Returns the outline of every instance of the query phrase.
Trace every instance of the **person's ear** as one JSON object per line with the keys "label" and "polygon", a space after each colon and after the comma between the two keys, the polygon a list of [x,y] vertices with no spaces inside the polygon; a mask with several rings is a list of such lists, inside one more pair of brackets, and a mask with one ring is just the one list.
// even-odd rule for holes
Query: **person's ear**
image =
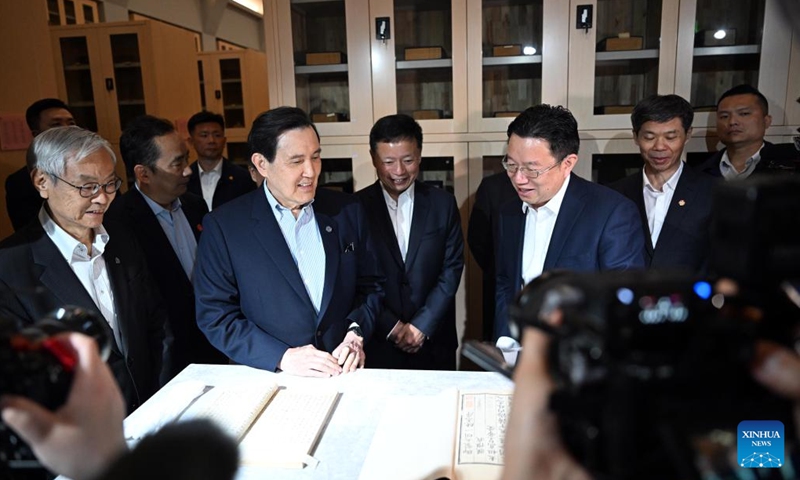
{"label": "person's ear", "polygon": [[578,156],[575,154],[570,154],[565,157],[562,161],[561,171],[565,174],[565,176],[572,172],[573,169],[578,160]]}
{"label": "person's ear", "polygon": [[37,168],[33,170],[30,174],[32,183],[33,183],[34,187],[39,194],[41,198],[45,199],[49,198],[49,192],[53,185],[53,181],[50,175],[41,170]]}
{"label": "person's ear", "polygon": [[268,160],[260,153],[253,153],[251,157],[251,162],[261,176],[266,178],[268,177],[267,172],[267,168]]}
{"label": "person's ear", "polygon": [[145,184],[149,183],[149,179],[151,174],[150,170],[142,164],[138,164],[134,166],[134,173],[135,179],[138,184]]}

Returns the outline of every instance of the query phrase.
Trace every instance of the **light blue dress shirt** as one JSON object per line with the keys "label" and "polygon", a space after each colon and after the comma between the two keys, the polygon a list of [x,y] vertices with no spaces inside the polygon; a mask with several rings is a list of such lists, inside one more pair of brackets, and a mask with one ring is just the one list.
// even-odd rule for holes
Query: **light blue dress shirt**
{"label": "light blue dress shirt", "polygon": [[307,292],[317,313],[319,313],[323,294],[326,265],[326,255],[312,205],[313,200],[302,208],[296,219],[291,211],[279,204],[264,182],[264,190],[268,201],[304,283]]}
{"label": "light blue dress shirt", "polygon": [[197,246],[197,242],[187,218],[182,210],[180,199],[176,199],[171,205],[169,209],[165,209],[142,192],[137,183],[136,187],[142,195],[148,205],[155,215],[170,244],[177,256],[185,273],[190,281],[192,280],[192,275],[196,254]]}

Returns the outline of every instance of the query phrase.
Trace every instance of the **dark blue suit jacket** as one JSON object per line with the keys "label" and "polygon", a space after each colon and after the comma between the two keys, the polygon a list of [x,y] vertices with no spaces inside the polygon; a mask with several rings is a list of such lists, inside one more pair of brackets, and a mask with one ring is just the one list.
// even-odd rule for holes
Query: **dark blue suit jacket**
{"label": "dark blue suit jacket", "polygon": [[711,253],[710,232],[713,187],[716,182],[712,177],[698,172],[685,164],[669,206],[655,249],[652,243],[644,201],[642,171],[638,172],[614,183],[610,187],[623,194],[637,205],[640,215],[644,238],[647,267],[685,270],[692,273],[706,274],[709,267],[709,258]]}
{"label": "dark blue suit jacket", "polygon": [[[555,225],[545,259],[543,270],[564,269],[579,271],[599,271],[644,268],[644,240],[639,212],[634,203],[609,188],[593,183],[572,174]],[[496,252],[497,264],[497,284],[495,338],[509,335],[508,320],[508,306],[522,287],[522,275],[521,262],[525,229],[525,215],[522,211],[522,201],[514,200],[501,206],[498,227],[499,246]]]}
{"label": "dark blue suit jacket", "polygon": [[359,323],[368,342],[380,311],[383,278],[379,271],[362,206],[354,196],[318,188],[313,208],[326,253],[325,280],[321,307],[318,315],[304,286],[301,276],[263,190],[259,189],[236,199],[205,216],[202,235],[198,248],[194,282],[198,325],[213,345],[236,362],[258,368],[274,371],[287,349],[310,344],[321,350],[331,352],[341,343],[351,322]]}
{"label": "dark blue suit jacket", "polygon": [[[231,161],[223,157],[221,175],[214,192],[212,203],[212,209],[215,209],[231,200],[249,192],[255,190],[256,186],[247,170],[231,162]],[[198,163],[194,162],[190,166],[192,173],[187,187],[188,191],[203,198],[202,186],[200,182],[199,167]]]}
{"label": "dark blue suit jacket", "polygon": [[[456,351],[458,343],[455,318],[455,295],[461,279],[464,243],[458,207],[452,194],[418,181],[415,185],[413,214],[406,260],[403,261],[380,183],[375,183],[357,193],[365,208],[381,266],[386,276],[384,309],[376,325],[374,338],[366,346],[366,366],[378,368],[416,368],[421,369],[454,370],[456,365]],[[411,323],[428,337],[420,350],[414,354],[407,354],[385,339],[398,320]]]}

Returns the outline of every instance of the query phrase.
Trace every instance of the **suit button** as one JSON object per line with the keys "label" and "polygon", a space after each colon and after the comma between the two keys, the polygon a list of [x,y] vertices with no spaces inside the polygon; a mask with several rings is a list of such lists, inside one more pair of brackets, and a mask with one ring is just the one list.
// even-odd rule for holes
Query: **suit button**
{"label": "suit button", "polygon": [[319,337],[323,336],[322,335],[322,332],[319,330],[316,331],[316,336]]}

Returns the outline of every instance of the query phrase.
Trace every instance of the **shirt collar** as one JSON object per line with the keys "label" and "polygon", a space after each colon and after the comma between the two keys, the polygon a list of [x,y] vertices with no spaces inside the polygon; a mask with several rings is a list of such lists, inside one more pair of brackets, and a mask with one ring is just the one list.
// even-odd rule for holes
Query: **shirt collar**
{"label": "shirt collar", "polygon": [[148,196],[140,190],[138,183],[136,183],[135,188],[139,191],[150,208],[156,216],[157,216],[165,212],[175,212],[181,208],[181,203],[180,198],[177,198],[171,203],[169,208],[167,209],[163,207]]}
{"label": "shirt collar", "polygon": [[756,164],[761,160],[760,153],[765,145],[763,142],[761,146],[758,150],[753,156],[746,160],[745,167],[742,172],[738,172],[730,161],[727,150],[726,148],[723,152],[720,163],[721,168],[728,169],[738,174],[744,173],[748,171],[754,163]]}
{"label": "shirt collar", "polygon": [[403,201],[406,200],[410,202],[414,202],[415,186],[416,182],[412,182],[412,184],[403,192],[399,195],[397,201],[394,200],[388,192],[382,182],[379,181],[383,194],[384,198],[389,206],[395,208]]}
{"label": "shirt collar", "polygon": [[[662,192],[667,189],[674,191],[677,185],[679,179],[684,167],[683,161],[680,161],[678,169],[674,172],[672,176],[665,182],[662,188]],[[643,168],[642,170],[643,180],[643,186],[653,192],[660,191],[653,187]]]}
{"label": "shirt collar", "polygon": [[[570,181],[571,174],[569,174],[556,194],[544,205],[537,210],[545,209],[551,211],[554,215],[558,215],[562,203],[565,195],[566,190]],[[532,207],[528,204],[522,201],[522,210],[523,214],[527,214]]]}
{"label": "shirt collar", "polygon": [[221,175],[223,160],[221,156],[219,160],[216,164],[215,167],[207,171],[203,169],[202,164],[198,162],[198,171],[201,176],[211,174]]}
{"label": "shirt collar", "polygon": [[[272,194],[267,186],[266,180],[263,184],[263,188],[265,192],[271,210],[275,214],[276,218],[281,219],[285,212],[291,214],[290,209],[283,206],[278,202]],[[314,198],[312,200],[303,206],[301,210],[305,211],[310,208],[314,202]]]}
{"label": "shirt collar", "polygon": [[[83,243],[76,239],[52,220],[44,205],[40,209],[38,218],[45,232],[55,245],[64,258],[71,264],[75,254],[81,258],[88,259],[89,257],[85,250]],[[105,247],[109,240],[109,236],[102,224],[94,230],[94,238],[92,244],[92,258],[103,254]]]}

